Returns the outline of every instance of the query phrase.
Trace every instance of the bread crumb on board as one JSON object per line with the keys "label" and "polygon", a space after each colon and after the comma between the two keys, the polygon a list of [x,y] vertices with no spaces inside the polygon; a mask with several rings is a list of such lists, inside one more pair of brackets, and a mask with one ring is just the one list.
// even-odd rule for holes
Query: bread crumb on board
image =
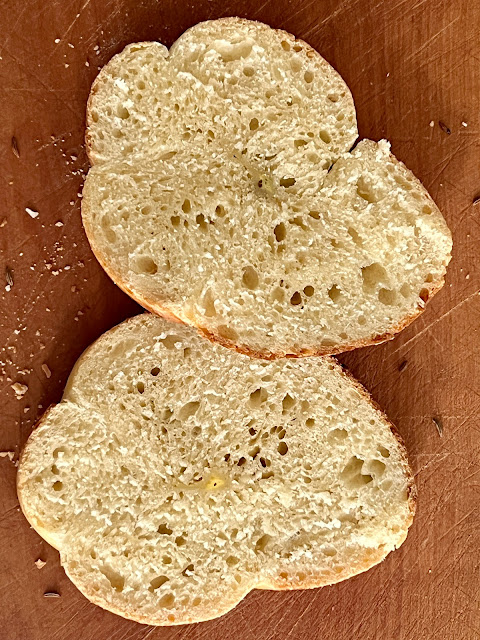
{"label": "bread crumb on board", "polygon": [[11,385],[11,387],[15,393],[17,399],[21,399],[25,394],[28,390],[28,386],[19,382],[16,382]]}
{"label": "bread crumb on board", "polygon": [[0,458],[7,458],[7,456],[10,461],[13,461],[15,454],[15,452],[13,451],[0,451]]}
{"label": "bread crumb on board", "polygon": [[46,561],[41,560],[43,559],[38,558],[34,563],[37,568],[37,569],[41,569],[46,565]]}
{"label": "bread crumb on board", "polygon": [[51,377],[51,371],[50,369],[46,363],[45,363],[41,365],[41,368],[45,375],[47,379]]}
{"label": "bread crumb on board", "polygon": [[33,219],[37,218],[39,214],[39,212],[28,207],[26,207],[25,210]]}

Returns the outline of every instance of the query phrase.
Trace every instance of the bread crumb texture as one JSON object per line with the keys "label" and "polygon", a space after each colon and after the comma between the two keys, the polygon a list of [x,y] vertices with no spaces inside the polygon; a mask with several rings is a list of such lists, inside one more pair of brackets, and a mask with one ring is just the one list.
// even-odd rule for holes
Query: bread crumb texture
{"label": "bread crumb texture", "polygon": [[403,542],[414,513],[414,484],[403,447],[384,415],[373,405],[367,393],[330,358],[287,359],[271,361],[250,358],[206,341],[188,326],[171,324],[149,313],[128,320],[103,336],[81,356],[71,375],[62,402],[47,413],[27,443],[18,472],[18,490],[21,507],[32,526],[60,552],[61,561],[69,577],[92,602],[128,618],[155,625],[183,624],[217,617],[232,608],[253,588],[278,589],[310,588],[335,583],[370,568]]}
{"label": "bread crumb texture", "polygon": [[92,88],[88,109],[87,145],[92,165],[85,184],[82,211],[87,236],[101,264],[120,286],[148,309],[199,328],[211,338],[242,351],[267,358],[337,352],[390,337],[421,312],[426,301],[442,284],[451,249],[451,235],[433,200],[412,173],[389,153],[389,143],[363,140],[349,153],[358,135],[353,97],[339,74],[305,42],[260,23],[231,18],[201,23],[185,32],[169,50],[155,41],[130,45],[103,68]]}

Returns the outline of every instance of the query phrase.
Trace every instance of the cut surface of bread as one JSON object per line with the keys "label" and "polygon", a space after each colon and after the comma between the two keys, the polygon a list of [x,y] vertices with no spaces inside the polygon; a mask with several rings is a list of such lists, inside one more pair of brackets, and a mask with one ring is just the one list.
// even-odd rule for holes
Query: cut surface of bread
{"label": "cut surface of bread", "polygon": [[334,353],[390,338],[420,313],[426,302],[442,285],[451,250],[451,236],[443,218],[430,196],[409,170],[389,153],[388,143],[364,140],[349,152],[357,137],[354,104],[349,90],[335,70],[305,42],[260,23],[231,18],[202,23],[186,31],[169,50],[159,43],[132,44],[106,64],[93,85],[87,112],[87,145],[92,165],[84,187],[82,215],[87,235],[97,258],[117,284],[150,311],[194,326],[208,337],[250,355],[268,358]]}
{"label": "cut surface of bread", "polygon": [[25,446],[20,463],[17,482],[20,504],[31,525],[60,552],[61,561],[72,582],[93,602],[120,615],[150,624],[165,625],[200,621],[224,614],[254,588],[273,589],[311,588],[331,584],[369,569],[404,541],[414,513],[415,489],[403,445],[388,421],[364,390],[331,358],[256,360],[204,340],[193,329],[146,314],[128,320],[104,335],[85,352],[72,371],[62,402],[47,412]]}

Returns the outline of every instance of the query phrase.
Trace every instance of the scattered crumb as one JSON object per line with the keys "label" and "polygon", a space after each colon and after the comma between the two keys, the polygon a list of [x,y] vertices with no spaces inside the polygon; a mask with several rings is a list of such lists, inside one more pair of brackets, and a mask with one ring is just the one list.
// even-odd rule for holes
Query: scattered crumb
{"label": "scattered crumb", "polygon": [[38,211],[36,211],[28,207],[26,207],[25,210],[32,218],[37,218],[39,214]]}
{"label": "scattered crumb", "polygon": [[465,277],[466,280],[469,280],[470,278],[470,274],[467,274]]}
{"label": "scattered crumb", "polygon": [[43,595],[48,598],[59,598],[60,596],[61,595],[57,592],[53,592],[53,591],[51,592],[45,592]]}
{"label": "scattered crumb", "polygon": [[72,43],[68,43],[68,47],[72,48],[73,49],[74,49],[74,45]]}
{"label": "scattered crumb", "polygon": [[30,410],[30,406],[29,408],[28,406],[23,409],[24,414],[28,413]]}
{"label": "scattered crumb", "polygon": [[61,41],[59,40],[61,39],[57,38],[54,40],[55,44],[57,44]]}
{"label": "scattered crumb", "polygon": [[47,364],[45,364],[45,363],[41,365],[42,370],[47,378],[50,378],[51,376],[51,371]]}
{"label": "scattered crumb", "polygon": [[390,72],[387,72],[386,77],[389,77],[390,76]]}
{"label": "scattered crumb", "polygon": [[35,565],[37,568],[38,569],[42,569],[46,564],[46,562],[42,560],[40,558],[35,561]]}
{"label": "scattered crumb", "polygon": [[429,126],[433,128],[435,124],[433,120],[431,122],[430,120]]}
{"label": "scattered crumb", "polygon": [[89,67],[90,65],[88,61],[86,61],[85,64],[86,67]]}
{"label": "scattered crumb", "polygon": [[21,399],[25,394],[28,390],[28,386],[18,382],[14,382],[11,386],[16,395],[17,399]]}
{"label": "scattered crumb", "polygon": [[56,227],[61,227],[63,226],[63,222],[61,221],[57,221],[55,224]]}
{"label": "scattered crumb", "polygon": [[0,228],[3,228],[7,223],[7,219],[5,218],[4,217],[0,223]]}
{"label": "scattered crumb", "polygon": [[468,123],[464,121],[461,122],[463,123],[461,123],[463,127],[467,127],[468,125]]}
{"label": "scattered crumb", "polygon": [[0,458],[7,458],[7,456],[10,461],[14,461],[13,460],[15,453],[14,451],[0,451]]}
{"label": "scattered crumb", "polygon": [[67,64],[66,62],[64,65],[65,68],[68,68],[69,66],[68,62]]}

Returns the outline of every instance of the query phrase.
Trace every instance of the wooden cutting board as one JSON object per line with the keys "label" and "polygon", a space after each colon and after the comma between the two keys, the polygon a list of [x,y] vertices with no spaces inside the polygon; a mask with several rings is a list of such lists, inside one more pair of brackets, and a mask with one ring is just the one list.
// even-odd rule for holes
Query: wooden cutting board
{"label": "wooden cutting board", "polygon": [[[0,450],[14,454],[0,459],[0,637],[9,640],[200,640],[371,639],[394,640],[472,640],[480,637],[480,515],[480,426],[480,204],[473,203],[480,192],[480,4],[474,0],[315,0],[245,0],[188,2],[164,0],[3,0],[0,6],[0,91],[2,111],[0,126],[0,387],[1,391]],[[127,621],[90,604],[65,577],[57,554],[31,530],[20,512],[15,490],[15,459],[38,418],[49,404],[58,401],[70,369],[84,348],[103,331],[140,310],[105,276],[89,249],[80,221],[80,191],[88,165],[83,144],[85,107],[89,89],[100,67],[129,42],[157,39],[169,46],[186,28],[204,19],[236,14],[281,27],[308,41],[341,73],[352,90],[357,105],[360,137],[390,138],[394,153],[421,178],[445,215],[454,235],[454,254],[445,285],[421,317],[391,343],[350,353],[340,358],[370,390],[396,424],[406,441],[419,488],[418,513],[406,543],[376,568],[340,585],[308,592],[253,592],[231,613],[218,620],[193,626],[158,629]],[[43,597],[47,591],[60,593],[58,598]],[[42,569],[35,565],[39,558],[47,563]]]}

